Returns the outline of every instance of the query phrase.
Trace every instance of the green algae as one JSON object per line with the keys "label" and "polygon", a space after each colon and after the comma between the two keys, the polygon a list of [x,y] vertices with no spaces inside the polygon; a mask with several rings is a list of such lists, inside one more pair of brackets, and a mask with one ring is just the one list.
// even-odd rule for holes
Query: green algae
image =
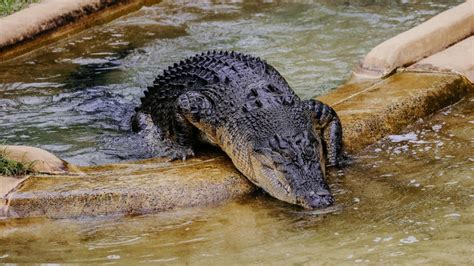
{"label": "green algae", "polygon": [[0,0],[0,17],[9,15],[26,7],[30,4],[33,3],[38,2],[38,0]]}
{"label": "green algae", "polygon": [[8,158],[8,152],[5,148],[4,150],[0,150],[0,175],[15,176],[19,176],[28,174],[33,172],[32,167],[34,163],[35,162],[28,162],[28,163],[12,160]]}

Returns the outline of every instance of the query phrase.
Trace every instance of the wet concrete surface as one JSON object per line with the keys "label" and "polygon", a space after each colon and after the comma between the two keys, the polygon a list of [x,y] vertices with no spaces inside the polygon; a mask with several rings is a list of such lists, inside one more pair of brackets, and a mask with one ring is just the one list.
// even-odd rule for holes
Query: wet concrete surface
{"label": "wet concrete surface", "polygon": [[21,184],[17,189],[6,196],[7,202],[6,213],[11,217],[42,216],[60,218],[117,214],[140,214],[168,210],[180,207],[213,204],[252,192],[255,188],[235,169],[231,162],[226,156],[219,154],[207,154],[182,162],[168,162],[164,159],[153,159],[132,163],[99,166],[81,169],[87,174],[74,176],[68,175],[42,175],[32,176]]}
{"label": "wet concrete surface", "polygon": [[326,102],[334,108],[340,117],[344,128],[344,141],[346,149],[350,152],[355,152],[373,143],[387,135],[398,132],[406,126],[420,118],[458,101],[464,96],[473,91],[473,87],[467,79],[458,75],[443,74],[434,72],[416,73],[407,71],[398,73],[372,85],[365,83],[360,87],[356,85],[345,85],[326,95],[319,97],[321,101]]}

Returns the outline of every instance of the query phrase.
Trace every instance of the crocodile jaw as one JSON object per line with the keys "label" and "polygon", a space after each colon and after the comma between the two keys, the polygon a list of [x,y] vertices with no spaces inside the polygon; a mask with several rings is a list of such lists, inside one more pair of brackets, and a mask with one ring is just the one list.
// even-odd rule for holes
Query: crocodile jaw
{"label": "crocodile jaw", "polygon": [[[252,178],[249,178],[253,183],[262,188],[272,196],[283,201],[301,206],[307,209],[323,208],[328,207],[334,203],[334,199],[324,179],[324,173],[321,168],[319,163],[315,163],[312,168],[317,170],[306,172],[296,168],[285,171],[281,171],[279,167],[272,165],[269,159],[259,154],[250,155],[251,167],[253,171]],[[302,184],[298,182],[303,181]],[[311,179],[314,181],[309,181]]]}
{"label": "crocodile jaw", "polygon": [[248,141],[248,137],[238,134],[229,134],[228,130],[223,127],[217,130],[219,143],[218,144],[231,159],[235,167],[253,183],[277,199],[309,209],[322,208],[330,206],[334,203],[334,199],[325,180],[325,166],[322,145],[318,142],[314,146],[319,148],[314,153],[315,159],[309,162],[302,167],[296,166],[289,166],[285,171],[281,171],[281,167],[275,165],[274,160],[270,155],[270,151],[263,152],[256,152],[254,148],[255,144]]}

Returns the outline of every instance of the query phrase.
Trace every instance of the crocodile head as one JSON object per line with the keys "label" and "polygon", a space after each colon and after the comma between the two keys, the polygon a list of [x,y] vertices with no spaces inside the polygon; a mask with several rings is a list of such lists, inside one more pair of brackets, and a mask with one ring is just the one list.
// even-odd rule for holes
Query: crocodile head
{"label": "crocodile head", "polygon": [[310,209],[328,207],[334,203],[334,199],[325,180],[325,165],[320,138],[315,136],[312,131],[300,131],[295,134],[283,135],[276,134],[272,137],[263,140],[255,141],[253,151],[250,157],[251,164],[254,175],[254,182],[275,198]]}

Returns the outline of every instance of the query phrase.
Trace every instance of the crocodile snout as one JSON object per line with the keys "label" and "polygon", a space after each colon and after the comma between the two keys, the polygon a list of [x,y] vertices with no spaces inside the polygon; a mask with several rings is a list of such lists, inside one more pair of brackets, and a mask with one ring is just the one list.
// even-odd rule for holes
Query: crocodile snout
{"label": "crocodile snout", "polygon": [[306,203],[308,207],[312,209],[321,208],[325,208],[331,206],[335,201],[334,197],[331,194],[328,190],[324,190],[316,192],[311,192],[306,198]]}

